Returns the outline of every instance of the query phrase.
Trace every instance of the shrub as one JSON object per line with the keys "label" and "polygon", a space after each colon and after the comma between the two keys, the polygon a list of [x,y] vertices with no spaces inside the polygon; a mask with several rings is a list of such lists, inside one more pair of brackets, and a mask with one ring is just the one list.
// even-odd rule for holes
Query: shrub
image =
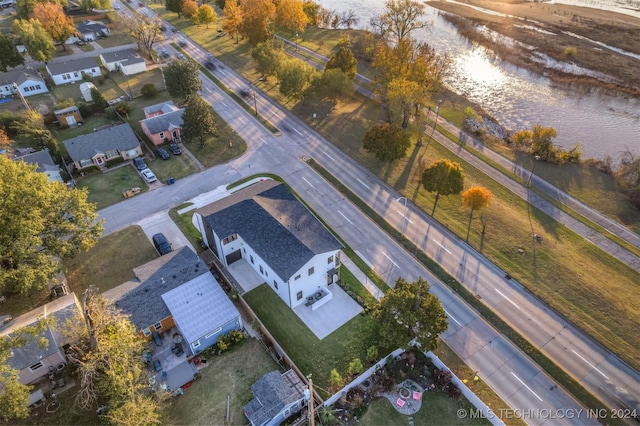
{"label": "shrub", "polygon": [[359,358],[355,358],[349,363],[348,370],[351,375],[356,375],[360,374],[363,370],[363,366],[361,361]]}
{"label": "shrub", "polygon": [[107,107],[104,111],[107,116],[110,120],[117,120],[118,118],[116,110],[117,109],[111,106],[109,107]]}
{"label": "shrub", "polygon": [[569,46],[571,47],[566,47],[564,51],[564,55],[568,57],[572,57],[577,55],[577,48],[573,46]]}
{"label": "shrub", "polygon": [[144,85],[141,89],[141,95],[146,98],[152,98],[156,96],[158,92],[154,84],[150,83]]}
{"label": "shrub", "polygon": [[331,370],[330,377],[331,387],[336,391],[343,387],[344,383],[344,381],[342,377],[337,370],[335,368]]}
{"label": "shrub", "polygon": [[366,355],[367,359],[370,363],[375,363],[378,359],[379,355],[378,353],[378,349],[374,344],[367,349]]}
{"label": "shrub", "polygon": [[125,115],[132,111],[133,109],[130,104],[127,103],[127,102],[123,102],[119,104],[116,107],[117,112],[122,115]]}
{"label": "shrub", "polygon": [[67,98],[60,101],[55,105],[54,109],[63,109],[75,105],[75,102],[73,98]]}
{"label": "shrub", "polygon": [[85,119],[89,117],[93,114],[93,111],[91,107],[88,103],[81,101],[77,104],[78,110],[79,108],[80,113]]}
{"label": "shrub", "polygon": [[90,75],[86,73],[83,73],[82,76],[82,80],[85,82],[93,82],[94,80],[93,76]]}

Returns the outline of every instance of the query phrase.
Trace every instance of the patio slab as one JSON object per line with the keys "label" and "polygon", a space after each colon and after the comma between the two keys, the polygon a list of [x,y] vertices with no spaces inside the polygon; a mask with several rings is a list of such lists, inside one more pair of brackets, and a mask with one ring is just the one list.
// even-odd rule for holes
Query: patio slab
{"label": "patio slab", "polygon": [[244,258],[242,258],[234,262],[227,267],[228,272],[234,277],[243,290],[242,293],[243,294],[255,288],[264,283],[264,279],[258,274]]}

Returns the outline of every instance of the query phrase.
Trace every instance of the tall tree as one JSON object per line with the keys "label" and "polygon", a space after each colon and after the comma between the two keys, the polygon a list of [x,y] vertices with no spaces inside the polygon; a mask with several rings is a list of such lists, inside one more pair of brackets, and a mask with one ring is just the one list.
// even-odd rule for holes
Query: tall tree
{"label": "tall tree", "polygon": [[53,58],[55,47],[51,38],[40,22],[34,19],[23,19],[21,20],[15,20],[13,24],[13,32],[20,37],[27,51],[33,60],[46,63]]}
{"label": "tall tree", "polygon": [[182,11],[182,7],[185,0],[165,0],[165,9],[172,12],[177,13],[180,18]]}
{"label": "tall tree", "polygon": [[54,3],[37,3],[34,9],[31,17],[39,21],[52,39],[58,43],[63,45],[63,49],[66,50],[65,41],[75,33],[75,27],[72,20],[64,12],[62,5]]}
{"label": "tall tree", "polygon": [[144,52],[150,57],[155,43],[162,41],[164,38],[162,28],[162,21],[158,16],[154,19],[143,17],[142,18],[130,19],[124,20],[125,32],[133,38],[136,42],[140,51]]}
{"label": "tall tree", "polygon": [[33,11],[35,7],[38,3],[47,3],[47,2],[59,4],[65,8],[68,6],[68,0],[16,0],[16,15],[18,19],[25,19],[29,18]]}
{"label": "tall tree", "polygon": [[450,195],[459,194],[463,189],[464,176],[460,164],[451,161],[446,159],[442,159],[433,163],[422,172],[422,184],[426,191],[435,193],[435,200],[431,215],[434,215],[439,198],[443,195],[447,196]]}
{"label": "tall tree", "polygon": [[533,155],[540,156],[543,161],[555,162],[559,150],[553,144],[553,140],[557,135],[557,131],[552,127],[544,127],[536,124],[531,131],[529,130],[524,130],[516,132],[512,138],[516,145],[523,146]]}
{"label": "tall tree", "polygon": [[202,4],[198,9],[197,14],[198,20],[200,24],[205,24],[208,30],[210,24],[215,23],[217,19],[217,16],[215,12],[212,7],[206,4]]}
{"label": "tall tree", "polygon": [[184,17],[188,19],[190,19],[196,14],[198,10],[198,6],[194,0],[184,0],[182,3],[181,8],[181,12]]}
{"label": "tall tree", "polygon": [[282,94],[293,99],[302,99],[304,96],[306,91],[313,80],[316,70],[305,62],[296,58],[292,58],[280,64],[277,75],[280,82],[279,91]]}
{"label": "tall tree", "polygon": [[274,33],[272,28],[276,10],[276,8],[272,0],[240,0],[240,7],[243,20],[240,29],[241,34],[246,37],[249,43],[253,45],[266,41]]}
{"label": "tall tree", "polygon": [[240,34],[243,21],[243,12],[238,2],[234,0],[227,2],[226,3],[223,10],[223,28],[229,35],[231,37],[236,39],[236,44],[239,43],[239,34]]}
{"label": "tall tree", "polygon": [[354,80],[357,73],[357,61],[353,54],[352,50],[347,46],[343,42],[335,54],[327,61],[325,68],[325,72],[328,70],[338,68],[351,79]]}
{"label": "tall tree", "polygon": [[259,44],[252,49],[251,54],[257,72],[258,72],[263,76],[275,76],[277,75],[281,65],[289,59],[283,48],[283,43],[277,39],[272,39]]}
{"label": "tall tree", "polygon": [[401,127],[394,124],[384,123],[385,124],[376,125],[370,128],[365,134],[363,138],[363,148],[369,152],[373,153],[377,158],[383,161],[392,161],[404,157],[410,145],[409,136],[405,133]]}
{"label": "tall tree", "polygon": [[190,59],[182,61],[171,61],[168,66],[164,68],[164,76],[167,90],[172,97],[185,100],[202,89],[202,82],[199,76],[199,65],[194,60]]}
{"label": "tall tree", "polygon": [[108,105],[108,103],[103,95],[96,87],[91,87],[90,91],[92,102],[95,108],[100,111],[104,111],[105,107],[106,109]]}
{"label": "tall tree", "polygon": [[395,348],[407,348],[414,343],[422,351],[429,351],[437,348],[439,335],[447,330],[448,326],[446,314],[438,298],[429,292],[430,287],[427,281],[420,277],[414,282],[408,283],[402,277],[397,280],[394,288],[386,292],[378,305],[374,309],[373,316],[380,326],[380,336],[382,345]]}
{"label": "tall tree", "polygon": [[183,124],[181,134],[183,139],[188,143],[198,141],[201,147],[205,147],[205,143],[211,136],[217,136],[217,129],[210,105],[206,103],[203,99],[196,95],[188,97],[187,106],[183,115]]}
{"label": "tall tree", "polygon": [[95,205],[87,201],[87,191],[77,189],[69,190],[62,182],[49,182],[46,175],[35,171],[36,167],[20,161],[12,161],[0,155],[0,224],[0,285],[5,291],[26,293],[33,289],[41,289],[53,280],[60,267],[60,259],[71,257],[79,252],[88,250],[96,243],[102,232],[102,222],[97,220]]}
{"label": "tall tree", "polygon": [[304,10],[304,5],[302,0],[279,0],[276,7],[276,23],[281,30],[288,31],[291,35],[302,34],[309,22],[309,19]]}
{"label": "tall tree", "polygon": [[0,149],[7,149],[11,146],[12,142],[11,140],[6,133],[4,129],[0,127]]}
{"label": "tall tree", "polygon": [[468,240],[469,237],[470,227],[474,211],[488,207],[493,195],[489,189],[479,186],[471,187],[462,194],[462,201],[463,205],[470,209],[470,214],[467,233],[466,239]]}
{"label": "tall tree", "polygon": [[338,18],[339,22],[339,26],[340,24],[348,29],[350,29],[359,22],[359,19],[356,14],[352,9],[347,10],[349,11],[344,11]]}
{"label": "tall tree", "polygon": [[422,19],[425,14],[425,4],[414,0],[388,0],[385,4],[385,9],[379,20],[386,29],[386,33],[396,38],[392,41],[402,41],[409,37],[413,31],[423,28],[428,27],[429,23]]}
{"label": "tall tree", "polygon": [[80,7],[88,11],[91,10],[105,10],[111,8],[111,0],[80,0]]}
{"label": "tall tree", "polygon": [[423,88],[416,82],[407,80],[403,78],[398,78],[390,82],[387,91],[387,99],[391,122],[396,123],[400,122],[402,129],[407,128],[410,119],[417,106],[422,105],[425,101]]}
{"label": "tall tree", "polygon": [[11,67],[14,68],[20,65],[24,64],[24,59],[20,53],[18,52],[16,47],[12,40],[4,34],[0,32],[0,71],[5,72],[7,71],[7,67]]}
{"label": "tall tree", "polygon": [[313,0],[303,0],[303,11],[307,16],[309,25],[317,25],[319,21],[319,12],[321,5],[317,3]]}
{"label": "tall tree", "polygon": [[314,90],[322,96],[326,96],[331,98],[334,106],[337,102],[338,97],[351,95],[354,91],[354,87],[353,80],[348,77],[342,70],[336,68],[327,70],[316,79],[313,83]]}

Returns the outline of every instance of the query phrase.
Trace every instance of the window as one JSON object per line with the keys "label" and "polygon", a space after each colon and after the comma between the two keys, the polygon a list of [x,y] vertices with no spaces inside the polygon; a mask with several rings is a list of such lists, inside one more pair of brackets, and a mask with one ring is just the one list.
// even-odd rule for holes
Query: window
{"label": "window", "polygon": [[332,264],[334,262],[334,258],[333,256],[329,256],[328,260],[328,264]]}
{"label": "window", "polygon": [[265,270],[265,276],[269,277],[268,276],[268,272],[269,271]]}
{"label": "window", "polygon": [[236,240],[237,238],[237,234],[234,234],[230,236],[223,239],[223,245],[225,245],[231,242]]}
{"label": "window", "polygon": [[76,78],[80,77],[79,76],[78,72],[74,72],[74,77]]}
{"label": "window", "polygon": [[253,265],[254,263],[254,259],[252,255],[250,255],[250,261]]}
{"label": "window", "polygon": [[301,300],[303,296],[303,292],[301,291],[300,290],[297,294],[297,300]]}
{"label": "window", "polygon": [[25,87],[23,90],[24,92],[28,92],[29,91],[29,87]]}
{"label": "window", "polygon": [[160,132],[159,134],[159,138],[162,139],[166,138],[165,137],[165,136],[164,132]]}
{"label": "window", "polygon": [[30,366],[29,365],[29,370],[32,372],[38,369],[43,367],[44,366],[42,362],[38,362],[34,364]]}
{"label": "window", "polygon": [[272,281],[274,282],[274,285],[275,289],[278,289],[278,284],[277,280]]}
{"label": "window", "polygon": [[314,271],[314,267],[312,267],[308,269],[308,274],[309,276],[313,275]]}
{"label": "window", "polygon": [[34,87],[38,90],[42,89],[41,88],[41,85],[39,84]]}
{"label": "window", "polygon": [[298,276],[297,274],[294,278],[294,280],[297,280],[301,278],[301,277],[300,273]]}
{"label": "window", "polygon": [[84,159],[79,161],[80,167],[86,167],[92,165],[93,163],[91,159]]}
{"label": "window", "polygon": [[205,339],[208,339],[214,336],[219,333],[223,329],[220,327],[215,330],[205,335]]}
{"label": "window", "polygon": [[91,70],[92,73],[95,73],[96,71],[95,67],[94,69],[93,67]]}
{"label": "window", "polygon": [[162,328],[162,323],[160,322],[158,322],[154,324],[154,327],[155,331],[159,331],[162,330],[163,326]]}
{"label": "window", "polygon": [[200,345],[200,340],[198,340],[196,341],[191,344],[192,348],[194,348],[194,349],[199,347]]}
{"label": "window", "polygon": [[264,271],[262,265],[260,265],[259,268],[261,274],[264,274]]}
{"label": "window", "polygon": [[145,328],[144,330],[143,328],[143,332],[144,336],[148,336],[152,333],[151,332],[149,328]]}
{"label": "window", "polygon": [[110,150],[105,153],[107,159],[111,159],[112,158],[120,156],[117,149],[112,149],[114,150]]}

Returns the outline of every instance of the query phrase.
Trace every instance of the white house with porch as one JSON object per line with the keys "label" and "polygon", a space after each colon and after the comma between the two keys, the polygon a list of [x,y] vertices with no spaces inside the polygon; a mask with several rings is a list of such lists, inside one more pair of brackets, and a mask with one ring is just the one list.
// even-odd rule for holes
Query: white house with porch
{"label": "white house with porch", "polygon": [[248,263],[292,310],[303,303],[315,309],[332,299],[331,285],[339,280],[340,253],[343,246],[331,232],[281,183],[273,180],[265,180],[238,191],[227,197],[195,210],[194,217],[203,239],[225,266],[244,258]]}

